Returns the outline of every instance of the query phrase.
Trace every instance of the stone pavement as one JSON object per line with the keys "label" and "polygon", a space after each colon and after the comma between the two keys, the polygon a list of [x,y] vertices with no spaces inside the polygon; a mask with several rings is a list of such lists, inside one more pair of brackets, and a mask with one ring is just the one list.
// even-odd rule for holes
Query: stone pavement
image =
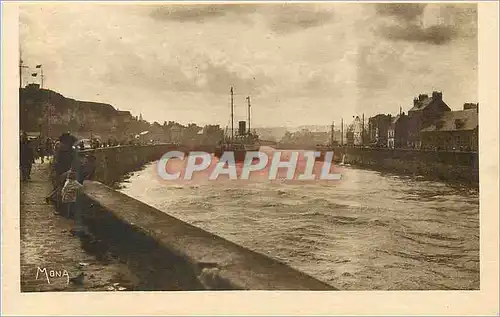
{"label": "stone pavement", "polygon": [[21,272],[21,292],[51,291],[74,291],[133,290],[138,281],[125,264],[109,254],[105,248],[99,248],[100,242],[91,237],[77,238],[70,233],[74,220],[55,214],[55,206],[45,203],[45,197],[52,188],[49,178],[49,164],[34,163],[30,182],[21,182],[20,191]]}

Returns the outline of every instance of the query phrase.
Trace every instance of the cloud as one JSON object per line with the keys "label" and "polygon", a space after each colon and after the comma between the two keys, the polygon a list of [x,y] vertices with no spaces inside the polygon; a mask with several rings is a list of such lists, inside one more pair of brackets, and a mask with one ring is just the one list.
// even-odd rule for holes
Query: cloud
{"label": "cloud", "polygon": [[380,4],[376,4],[376,10],[377,14],[384,16],[392,16],[400,19],[409,20],[415,20],[423,14],[426,4],[414,3],[398,4],[382,3]]}
{"label": "cloud", "polygon": [[188,22],[193,23],[205,23],[213,20],[225,18],[230,18],[239,22],[246,23],[254,21],[249,16],[256,13],[262,15],[267,26],[274,32],[280,34],[285,34],[320,26],[330,21],[332,17],[331,13],[327,11],[321,10],[316,6],[310,5],[284,4],[286,5],[276,4],[257,5],[253,4],[234,4],[200,5],[167,5],[153,8],[150,12],[150,16],[154,19],[160,21]]}
{"label": "cloud", "polygon": [[401,41],[425,43],[433,45],[443,45],[455,39],[466,37],[477,37],[477,9],[476,5],[466,5],[460,4],[439,6],[427,4],[379,4],[375,6],[376,12],[380,17],[390,18],[379,25],[377,29],[378,34],[388,39],[395,41]]}
{"label": "cloud", "polygon": [[331,21],[334,15],[331,12],[319,10],[309,5],[284,5],[279,7],[275,7],[273,14],[269,19],[268,22],[269,27],[275,32],[281,34],[289,33],[321,26]]}
{"label": "cloud", "polygon": [[235,65],[230,65],[222,63],[216,63],[212,61],[208,61],[203,65],[202,74],[204,81],[204,88],[215,94],[227,94],[231,85],[238,91],[245,94],[253,94],[258,95],[265,89],[275,84],[272,79],[261,72],[242,72],[237,70]]}
{"label": "cloud", "polygon": [[[169,120],[226,123],[229,87],[234,85],[236,105],[244,104],[244,97],[250,95],[255,104],[253,116],[259,125],[302,124],[306,122],[329,122],[364,111],[366,115],[395,110],[411,101],[415,93],[442,90],[450,107],[459,109],[464,100],[475,100],[477,96],[477,19],[475,5],[428,5],[422,10],[420,5],[401,8],[393,6],[386,8],[369,4],[308,4],[278,4],[200,5],[86,5],[82,7],[70,4],[40,5],[24,5],[21,17],[20,40],[26,65],[43,64],[47,87],[77,99],[99,100],[154,120]],[[245,116],[245,111],[237,110],[235,114]]]}
{"label": "cloud", "polygon": [[[387,55],[382,56],[375,51],[376,47],[365,46],[361,46],[357,55],[357,86],[362,89],[370,90],[371,89],[383,89],[387,87],[388,83],[388,77],[387,72],[383,69],[387,64],[387,59],[392,59],[393,63],[397,61],[391,53],[385,49],[384,53]],[[380,57],[376,59],[376,61],[374,57]]]}
{"label": "cloud", "polygon": [[241,93],[259,95],[266,88],[274,85],[274,81],[270,77],[259,71],[242,69],[239,65],[230,63],[224,60],[218,61],[207,56],[201,55],[194,57],[191,63],[176,63],[158,60],[150,57],[141,57],[130,55],[126,58],[116,58],[121,62],[113,63],[108,63],[108,68],[102,77],[108,84],[115,85],[121,83],[126,83],[130,86],[165,91],[178,92],[222,94],[227,94],[231,85]]}
{"label": "cloud", "polygon": [[455,27],[447,25],[435,25],[428,27],[424,27],[414,24],[409,24],[402,26],[387,26],[380,29],[381,34],[388,39],[405,41],[410,42],[418,42],[438,45],[442,45],[447,43],[454,39],[457,36],[458,32]]}
{"label": "cloud", "polygon": [[168,20],[180,22],[190,22],[203,23],[209,20],[220,18],[233,14],[249,14],[255,12],[255,6],[251,5],[233,4],[205,5],[201,3],[197,5],[167,5],[155,8],[151,10],[150,15],[153,19],[166,21]]}

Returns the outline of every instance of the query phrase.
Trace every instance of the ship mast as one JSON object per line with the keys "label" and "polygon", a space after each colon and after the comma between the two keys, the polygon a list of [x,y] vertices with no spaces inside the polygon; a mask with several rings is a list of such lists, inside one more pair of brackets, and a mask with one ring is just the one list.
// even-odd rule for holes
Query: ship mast
{"label": "ship mast", "polygon": [[345,145],[344,144],[344,127],[343,118],[341,118],[341,146]]}
{"label": "ship mast", "polygon": [[251,109],[250,96],[248,96],[246,97],[248,104],[248,132],[249,136],[251,132],[251,122],[250,124],[251,116]]}
{"label": "ship mast", "polygon": [[332,121],[331,130],[330,141],[330,145],[333,146],[334,142],[334,121]]}
{"label": "ship mast", "polygon": [[233,142],[234,138],[234,106],[233,101],[234,103],[233,92],[233,88],[232,85],[230,90],[231,98],[231,142]]}

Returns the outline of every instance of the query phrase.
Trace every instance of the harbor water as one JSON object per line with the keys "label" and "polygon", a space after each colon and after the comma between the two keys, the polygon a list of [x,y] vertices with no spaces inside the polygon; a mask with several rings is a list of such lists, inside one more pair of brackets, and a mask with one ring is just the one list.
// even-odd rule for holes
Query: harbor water
{"label": "harbor water", "polygon": [[156,175],[156,166],[153,162],[121,183],[122,192],[184,221],[238,244],[276,259],[343,290],[426,290],[479,289],[479,195],[477,190],[452,186],[448,184],[348,167],[341,168],[343,179],[334,183],[308,182],[259,182],[245,183],[238,181],[199,181],[195,183],[164,183]]}

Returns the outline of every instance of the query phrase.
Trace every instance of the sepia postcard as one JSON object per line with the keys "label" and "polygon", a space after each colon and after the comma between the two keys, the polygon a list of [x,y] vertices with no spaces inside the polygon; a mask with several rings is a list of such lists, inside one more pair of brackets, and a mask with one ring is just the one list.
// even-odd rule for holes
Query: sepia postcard
{"label": "sepia postcard", "polygon": [[2,199],[2,315],[499,315],[498,160],[498,1],[391,2],[361,1],[286,2],[274,1],[194,2],[128,1],[6,1],[2,3]]}

